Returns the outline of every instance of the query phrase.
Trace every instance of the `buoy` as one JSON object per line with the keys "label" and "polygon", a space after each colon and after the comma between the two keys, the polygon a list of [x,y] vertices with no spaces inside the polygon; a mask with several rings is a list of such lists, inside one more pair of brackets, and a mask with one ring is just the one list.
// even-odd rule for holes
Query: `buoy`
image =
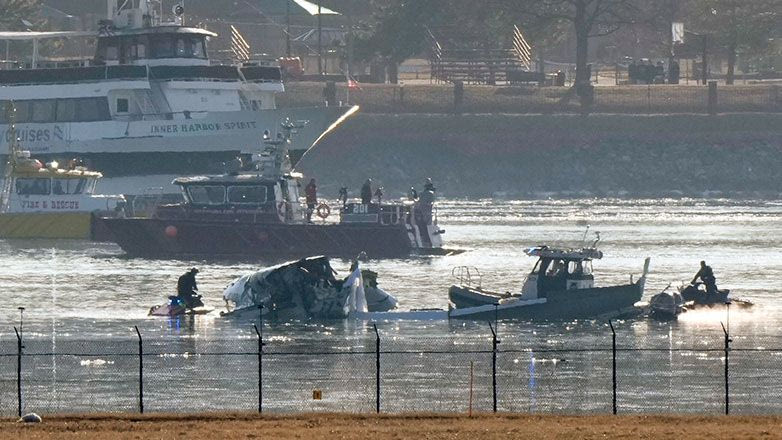
{"label": "buoy", "polygon": [[170,225],[166,227],[164,232],[167,237],[173,238],[177,236],[178,231],[176,227],[172,225]]}
{"label": "buoy", "polygon": [[322,203],[317,207],[316,211],[319,218],[326,219],[330,214],[330,206],[324,203]]}

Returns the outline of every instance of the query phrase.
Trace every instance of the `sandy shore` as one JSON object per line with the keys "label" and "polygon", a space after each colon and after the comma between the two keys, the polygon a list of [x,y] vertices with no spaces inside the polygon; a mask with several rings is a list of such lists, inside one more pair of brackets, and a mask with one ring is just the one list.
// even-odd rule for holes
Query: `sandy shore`
{"label": "sandy shore", "polygon": [[4,439],[231,439],[267,438],[272,439],[314,439],[327,438],[373,440],[410,438],[423,439],[497,439],[504,438],[567,439],[689,439],[753,439],[782,438],[782,416],[721,416],[631,416],[481,415],[472,417],[443,415],[400,415],[390,416],[323,414],[312,414],[281,416],[260,416],[252,414],[206,414],[202,415],[121,415],[46,416],[42,424],[22,424],[8,418],[0,420],[0,432]]}

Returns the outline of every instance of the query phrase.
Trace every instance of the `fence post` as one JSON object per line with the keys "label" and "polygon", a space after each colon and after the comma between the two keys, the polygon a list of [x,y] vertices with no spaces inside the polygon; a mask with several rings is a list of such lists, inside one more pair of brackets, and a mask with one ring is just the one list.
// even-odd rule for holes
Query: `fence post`
{"label": "fence post", "polygon": [[138,337],[138,347],[139,369],[139,410],[142,415],[144,413],[143,390],[143,342],[138,326],[134,326],[136,332]]}
{"label": "fence post", "polygon": [[724,324],[721,323],[724,334],[724,353],[725,357],[724,370],[725,394],[725,415],[729,415],[729,356],[730,344],[731,340],[729,336],[729,332],[726,328]]}
{"label": "fence post", "polygon": [[17,387],[18,409],[18,416],[21,417],[22,415],[22,384],[21,379],[22,375],[21,371],[22,365],[22,353],[23,349],[22,338],[19,332],[15,326],[14,327],[17,339]]}
{"label": "fence post", "polygon": [[616,371],[617,373],[616,364],[617,353],[616,346],[616,333],[613,325],[610,319],[609,323],[612,333],[612,391],[612,409],[613,415],[617,415],[617,380]]}
{"label": "fence post", "polygon": [[376,391],[376,413],[380,414],[380,393],[381,389],[380,380],[380,370],[381,366],[380,355],[380,338],[376,323],[373,323],[373,326],[376,337]]}
{"label": "fence post", "polygon": [[709,81],[708,86],[708,106],[707,110],[709,115],[716,115],[717,111],[717,81]]}
{"label": "fence post", "polygon": [[263,363],[262,359],[263,357],[263,346],[265,345],[263,341],[263,336],[262,329],[263,331],[262,316],[263,304],[259,304],[259,325],[253,324],[256,333],[258,337],[258,354],[257,352],[258,360],[258,412],[262,414],[262,399],[263,371],[262,367]]}
{"label": "fence post", "polygon": [[497,391],[496,374],[497,348],[500,342],[497,337],[495,329],[489,321],[490,329],[492,333],[492,382],[493,404],[493,412],[497,413]]}

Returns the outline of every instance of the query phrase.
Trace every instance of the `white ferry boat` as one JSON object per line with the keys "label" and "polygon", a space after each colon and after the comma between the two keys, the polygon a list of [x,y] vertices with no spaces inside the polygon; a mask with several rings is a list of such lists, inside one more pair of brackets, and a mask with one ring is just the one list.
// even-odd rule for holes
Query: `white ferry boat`
{"label": "white ferry boat", "polygon": [[[180,17],[166,23],[148,0],[107,0],[108,19],[101,21],[94,58],[76,67],[37,68],[37,43],[39,39],[84,36],[85,32],[1,32],[0,38],[34,40],[32,68],[0,70],[0,105],[12,100],[16,110],[18,139],[36,156],[46,161],[79,157],[106,173],[109,190],[138,195],[151,186],[164,187],[166,192],[176,192],[170,185],[173,175],[221,172],[220,164],[240,154],[257,153],[263,148],[263,133],[276,135],[281,124],[295,122],[299,127],[290,153],[294,161],[326,134],[359,108],[343,106],[276,109],[275,94],[285,91],[279,66],[275,61],[261,61],[230,65],[218,65],[208,58],[207,42],[218,35],[202,28],[183,26]],[[10,140],[7,120],[0,120],[0,154],[7,155]]]}

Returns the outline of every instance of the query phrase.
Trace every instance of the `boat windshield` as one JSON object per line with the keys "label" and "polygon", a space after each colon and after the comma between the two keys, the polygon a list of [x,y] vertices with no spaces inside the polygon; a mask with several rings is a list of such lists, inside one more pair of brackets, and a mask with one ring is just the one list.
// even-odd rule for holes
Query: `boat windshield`
{"label": "boat windshield", "polygon": [[572,275],[588,275],[592,273],[591,261],[586,261],[580,260],[578,261],[570,261],[568,264],[568,273]]}
{"label": "boat windshield", "polygon": [[252,204],[257,205],[265,203],[267,200],[267,188],[264,186],[248,186],[229,186],[227,193],[229,203],[244,204]]}
{"label": "boat windshield", "polygon": [[192,204],[200,204],[217,205],[225,203],[225,187],[218,185],[192,185],[187,188],[188,195]]}
{"label": "boat windshield", "polygon": [[20,195],[49,195],[51,188],[51,178],[16,178],[16,193]]}
{"label": "boat windshield", "polygon": [[82,194],[84,191],[87,184],[87,178],[71,179],[67,179],[57,178],[53,180],[52,191],[53,195],[69,195]]}

